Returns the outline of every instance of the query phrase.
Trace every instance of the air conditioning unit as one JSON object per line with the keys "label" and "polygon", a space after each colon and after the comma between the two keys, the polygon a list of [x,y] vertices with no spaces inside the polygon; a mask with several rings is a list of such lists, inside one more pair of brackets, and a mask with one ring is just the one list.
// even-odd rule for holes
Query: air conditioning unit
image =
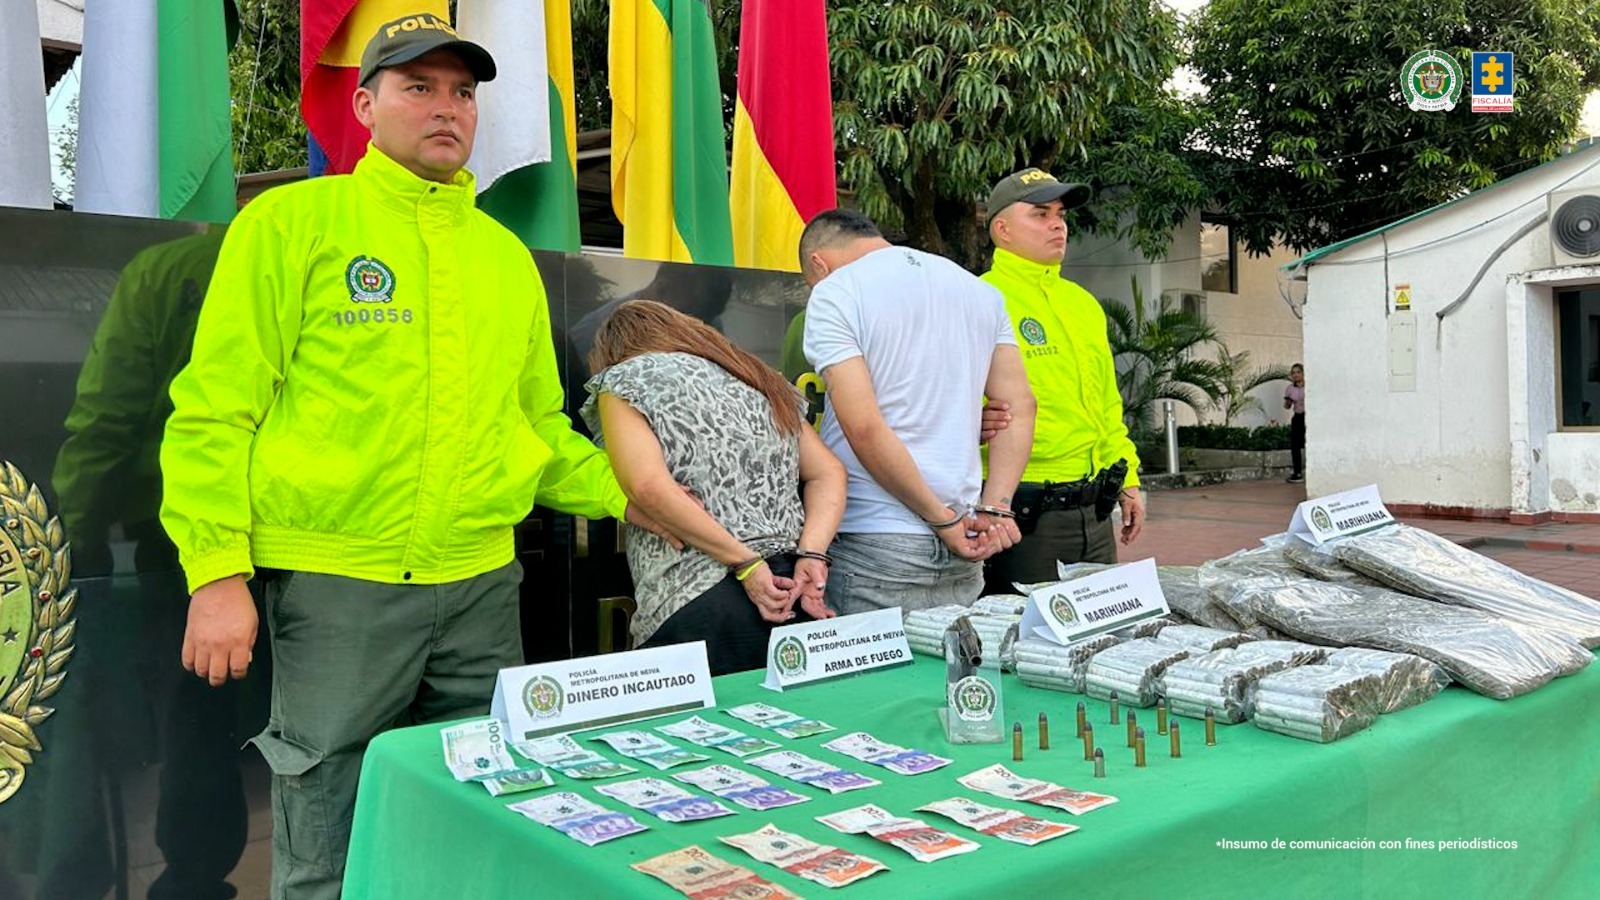
{"label": "air conditioning unit", "polygon": [[1162,298],[1171,305],[1185,313],[1201,318],[1206,318],[1207,312],[1207,296],[1204,292],[1180,289],[1167,289],[1162,292]]}
{"label": "air conditioning unit", "polygon": [[1584,265],[1600,265],[1600,189],[1551,192],[1548,198],[1548,225],[1553,266]]}

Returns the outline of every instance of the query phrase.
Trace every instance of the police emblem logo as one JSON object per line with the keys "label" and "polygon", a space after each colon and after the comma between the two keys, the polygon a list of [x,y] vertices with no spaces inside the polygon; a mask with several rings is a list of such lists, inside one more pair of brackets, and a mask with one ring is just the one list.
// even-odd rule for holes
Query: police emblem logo
{"label": "police emblem logo", "polygon": [[541,675],[527,681],[522,693],[524,704],[530,715],[537,719],[551,718],[560,715],[563,708],[563,690],[561,684],[553,677]]}
{"label": "police emblem logo", "polygon": [[1401,80],[1402,92],[1410,109],[1421,111],[1447,111],[1453,109],[1463,89],[1465,80],[1461,66],[1455,59],[1444,53],[1430,49],[1418,52],[1409,58],[1402,68]]}
{"label": "police emblem logo", "polygon": [[1033,318],[1029,317],[1022,319],[1019,323],[1019,331],[1024,340],[1031,345],[1037,346],[1044,345],[1047,341],[1046,333],[1041,323]]}
{"label": "police emblem logo", "polygon": [[773,652],[773,662],[780,674],[791,677],[802,673],[806,670],[807,656],[803,643],[796,637],[791,636],[780,639]]}
{"label": "police emblem logo", "polygon": [[976,675],[969,675],[959,680],[953,688],[954,704],[957,716],[964,721],[973,722],[990,721],[994,716],[997,696],[994,687],[986,679]]}
{"label": "police emblem logo", "polygon": [[1326,532],[1333,530],[1333,523],[1328,513],[1321,507],[1314,507],[1311,511],[1311,519],[1312,523],[1318,530]]}
{"label": "police emblem logo", "polygon": [[69,589],[70,553],[60,521],[50,516],[37,486],[30,484],[14,466],[0,461],[0,804],[16,794],[25,780],[26,769],[44,749],[37,730],[55,710],[40,703],[60,690],[74,648],[76,592]]}
{"label": "police emblem logo", "polygon": [[353,258],[347,266],[346,279],[353,303],[386,303],[391,302],[396,280],[392,270],[381,261],[364,255]]}
{"label": "police emblem logo", "polygon": [[1049,607],[1052,615],[1058,622],[1065,625],[1075,622],[1077,618],[1075,610],[1070,602],[1065,597],[1057,596],[1051,599]]}

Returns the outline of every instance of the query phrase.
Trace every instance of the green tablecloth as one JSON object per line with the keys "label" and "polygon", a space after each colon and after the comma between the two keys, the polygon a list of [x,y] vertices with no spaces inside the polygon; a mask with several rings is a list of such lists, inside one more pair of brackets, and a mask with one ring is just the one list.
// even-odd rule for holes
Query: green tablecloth
{"label": "green tablecloth", "polygon": [[[716,839],[771,823],[816,841],[864,853],[892,869],[843,889],[844,895],[907,898],[1057,896],[1081,889],[1099,897],[1491,897],[1588,898],[1600,897],[1600,664],[1514,701],[1494,701],[1454,686],[1419,707],[1382,717],[1367,730],[1331,745],[1317,745],[1261,731],[1251,724],[1219,727],[1219,746],[1205,747],[1200,722],[1184,719],[1183,758],[1171,760],[1149,713],[1147,769],[1134,769],[1123,728],[1110,726],[1105,703],[1026,687],[1009,675],[1004,686],[1008,719],[1024,722],[1026,760],[1013,764],[1010,744],[950,746],[935,715],[943,690],[942,665],[923,657],[911,666],[775,693],[760,688],[758,672],[716,679],[719,707],[760,700],[827,721],[840,731],[790,742],[712,710],[710,718],[883,781],[883,786],[833,795],[768,775],[716,750],[707,754],[815,798],[798,806],[687,824],[666,824],[559,775],[557,790],[575,790],[610,808],[630,812],[651,830],[590,848],[504,808],[532,793],[494,799],[479,785],[454,782],[444,765],[437,725],[389,732],[372,742],[363,769],[345,883],[345,900],[465,897],[672,897],[678,894],[627,865],[693,843],[811,898],[831,891],[756,861]],[[925,864],[865,836],[837,834],[812,817],[870,802],[979,841],[978,852]],[[960,795],[1082,826],[1076,833],[1033,847],[1001,842],[913,809],[926,802]],[[1121,802],[1080,816],[979,795],[956,783],[957,776],[1000,762],[1023,775],[1117,796]],[[952,766],[909,778],[821,749],[820,743],[853,730],[956,759]],[[1516,841],[1516,849],[1226,849],[1220,841],[1267,840],[1405,841],[1489,840]],[[1108,760],[1108,778],[1095,779],[1073,734],[1071,709],[1085,699]],[[1036,750],[1035,723],[1040,710],[1050,714],[1053,750]],[[589,743],[605,756],[620,759],[602,743]],[[647,728],[687,717],[676,716],[643,723]]]}

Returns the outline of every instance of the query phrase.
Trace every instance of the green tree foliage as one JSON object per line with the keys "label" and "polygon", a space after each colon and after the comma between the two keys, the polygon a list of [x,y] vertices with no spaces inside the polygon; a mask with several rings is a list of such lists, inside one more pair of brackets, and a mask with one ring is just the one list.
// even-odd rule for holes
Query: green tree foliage
{"label": "green tree foliage", "polygon": [[308,156],[306,127],[299,113],[299,0],[237,0],[241,28],[229,59],[232,98],[232,117],[235,172],[242,174],[306,166]]}
{"label": "green tree foliage", "polygon": [[1250,365],[1249,351],[1230,352],[1226,347],[1219,347],[1217,361],[1220,367],[1219,394],[1210,407],[1220,416],[1222,425],[1230,426],[1237,417],[1252,409],[1266,412],[1259,399],[1251,394],[1258,388],[1275,381],[1288,380],[1289,367],[1280,365],[1254,367]]}
{"label": "green tree foliage", "polygon": [[[901,0],[839,0],[828,7],[835,106],[835,130],[842,189],[853,192],[856,205],[888,229],[904,232],[910,243],[976,268],[981,264],[985,240],[975,206],[998,177],[1027,165],[1041,165],[1063,176],[1087,181],[1089,149],[1108,137],[1114,122],[1127,129],[1118,139],[1137,141],[1148,123],[1135,111],[1157,95],[1177,63],[1175,15],[1155,0],[1089,0],[1068,5],[1052,0]],[[1149,140],[1164,143],[1169,134],[1149,135]]]}
{"label": "green tree foliage", "polygon": [[[1207,89],[1203,144],[1225,159],[1215,174],[1218,199],[1250,252],[1267,252],[1276,234],[1295,249],[1305,250],[1368,230],[1553,158],[1574,135],[1584,96],[1600,85],[1600,5],[1588,0],[1453,0],[1213,0],[1192,23],[1193,65]],[[1432,47],[1469,66],[1471,50],[1511,51],[1515,58],[1515,112],[1506,116],[1471,113],[1468,84],[1456,109],[1446,112],[1411,111],[1402,99],[1399,72],[1409,55]]]}
{"label": "green tree foliage", "polygon": [[1168,297],[1163,297],[1153,315],[1149,315],[1137,278],[1133,278],[1131,306],[1119,300],[1101,299],[1107,317],[1109,345],[1118,369],[1118,384],[1123,397],[1124,417],[1131,430],[1146,432],[1157,427],[1160,401],[1170,399],[1187,404],[1197,415],[1219,402],[1226,390],[1227,369],[1224,364],[1196,355],[1201,348],[1221,346],[1214,326],[1206,318],[1177,309]]}

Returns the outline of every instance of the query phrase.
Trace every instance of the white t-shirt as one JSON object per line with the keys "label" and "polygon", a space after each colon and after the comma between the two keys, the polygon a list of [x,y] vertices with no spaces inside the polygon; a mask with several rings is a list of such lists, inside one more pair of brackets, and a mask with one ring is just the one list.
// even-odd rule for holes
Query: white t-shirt
{"label": "white t-shirt", "polygon": [[[978,442],[983,392],[996,346],[1016,344],[1001,292],[944,258],[903,247],[886,247],[870,253],[832,273],[812,290],[806,313],[804,350],[814,369],[826,379],[826,368],[858,356],[865,359],[882,416],[913,457],[930,489],[946,503],[976,503],[981,491],[981,467]],[[839,531],[846,533],[928,534],[928,525],[871,477],[846,441],[830,399],[826,406],[820,437],[846,466],[849,478],[846,510]]]}

